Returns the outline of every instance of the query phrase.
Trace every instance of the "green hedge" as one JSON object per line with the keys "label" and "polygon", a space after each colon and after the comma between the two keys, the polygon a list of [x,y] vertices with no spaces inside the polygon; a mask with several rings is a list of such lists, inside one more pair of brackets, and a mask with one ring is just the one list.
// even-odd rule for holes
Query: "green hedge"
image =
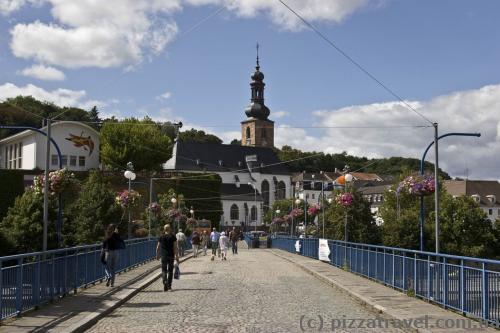
{"label": "green hedge", "polygon": [[23,194],[24,192],[24,175],[29,174],[38,174],[38,172],[31,170],[5,170],[1,169],[0,172],[0,221],[6,216],[9,208],[14,204],[15,198]]}

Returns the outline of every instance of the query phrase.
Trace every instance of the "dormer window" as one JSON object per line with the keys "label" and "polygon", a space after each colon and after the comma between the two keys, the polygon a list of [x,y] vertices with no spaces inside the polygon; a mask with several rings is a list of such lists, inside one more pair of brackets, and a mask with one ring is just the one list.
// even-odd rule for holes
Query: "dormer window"
{"label": "dormer window", "polygon": [[488,195],[486,196],[490,203],[495,204],[496,202],[496,196],[494,195]]}
{"label": "dormer window", "polygon": [[218,160],[218,162],[219,166],[223,166],[224,164],[223,160]]}
{"label": "dormer window", "polygon": [[480,196],[481,195],[475,194],[471,196],[476,203],[479,203],[480,201]]}

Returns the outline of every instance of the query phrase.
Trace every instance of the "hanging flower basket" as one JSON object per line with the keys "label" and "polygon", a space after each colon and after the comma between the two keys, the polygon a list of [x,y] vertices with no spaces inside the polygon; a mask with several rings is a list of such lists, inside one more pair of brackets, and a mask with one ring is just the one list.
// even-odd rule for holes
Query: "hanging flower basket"
{"label": "hanging flower basket", "polygon": [[416,175],[412,175],[407,177],[402,181],[399,184],[397,191],[397,193],[404,192],[417,196],[424,196],[433,194],[435,191],[435,181],[434,177],[430,176]]}
{"label": "hanging flower basket", "polygon": [[152,214],[156,216],[160,214],[161,212],[161,206],[156,202],[154,202],[149,205],[149,209]]}
{"label": "hanging flower basket", "polygon": [[290,224],[292,220],[293,219],[291,215],[287,214],[288,215],[284,215],[283,218],[283,219],[286,224]]}
{"label": "hanging flower basket", "polygon": [[180,217],[181,215],[181,211],[177,209],[173,208],[174,209],[169,209],[166,213],[167,217],[171,219],[175,219]]}
{"label": "hanging flower basket", "polygon": [[192,218],[188,218],[186,222],[187,224],[187,225],[191,226],[195,226],[197,224],[197,220],[196,219],[191,217]]}
{"label": "hanging flower basket", "polygon": [[271,225],[280,225],[284,223],[284,222],[283,218],[279,217],[276,217],[272,220]]}
{"label": "hanging flower basket", "polygon": [[[74,174],[64,167],[63,169],[56,170],[49,173],[49,191],[51,195],[59,194],[69,187],[74,183]],[[36,176],[35,175],[32,188],[36,194],[42,194],[44,189],[45,181],[45,177],[42,173],[42,175]]]}
{"label": "hanging flower basket", "polygon": [[340,205],[346,207],[348,207],[352,205],[354,201],[354,196],[351,194],[353,193],[345,192],[347,193],[342,193],[337,195],[336,198],[336,202]]}
{"label": "hanging flower basket", "polygon": [[294,208],[296,209],[292,209],[292,212],[291,210],[290,215],[294,217],[294,218],[301,217],[303,214],[303,210],[298,208]]}
{"label": "hanging flower basket", "polygon": [[123,207],[123,208],[127,208],[132,207],[138,205],[141,196],[137,191],[133,190],[123,190],[122,192],[118,193],[118,195],[115,199],[116,203]]}
{"label": "hanging flower basket", "polygon": [[309,206],[308,213],[308,214],[312,216],[316,216],[319,212],[320,211],[320,207],[318,205],[314,205],[310,207]]}

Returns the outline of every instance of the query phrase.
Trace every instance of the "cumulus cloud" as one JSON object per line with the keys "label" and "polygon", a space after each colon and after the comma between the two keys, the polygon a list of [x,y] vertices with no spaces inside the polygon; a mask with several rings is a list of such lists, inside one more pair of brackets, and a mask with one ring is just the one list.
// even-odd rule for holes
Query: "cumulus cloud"
{"label": "cumulus cloud", "polygon": [[42,80],[55,81],[61,81],[65,79],[65,74],[55,68],[51,67],[47,67],[43,65],[34,65],[30,67],[23,69],[21,72],[22,75]]}
{"label": "cumulus cloud", "polygon": [[39,100],[53,103],[59,106],[75,107],[79,107],[84,109],[88,109],[93,106],[103,107],[107,104],[101,101],[88,99],[85,90],[72,90],[60,88],[52,91],[48,91],[44,89],[31,84],[21,87],[11,83],[6,83],[0,86],[0,101],[3,101],[8,98],[13,98],[19,96],[31,96]]}
{"label": "cumulus cloud", "polygon": [[33,4],[34,5],[39,5],[45,0],[0,0],[0,14],[6,16],[18,10],[25,5],[29,3]]}
{"label": "cumulus cloud", "polygon": [[175,0],[109,0],[104,2],[100,1],[86,0],[75,1],[69,0],[47,0],[51,5],[51,13],[56,22],[44,23],[39,21],[17,24],[11,30],[12,39],[10,46],[15,56],[26,59],[32,59],[48,64],[70,68],[93,67],[103,68],[125,66],[135,66],[151,55],[158,55],[164,50],[167,44],[175,38],[178,28],[175,22],[170,18],[170,14],[181,9],[179,1]]}
{"label": "cumulus cloud", "polygon": [[283,111],[277,111],[272,113],[272,117],[275,119],[278,119],[289,116],[290,114],[289,112]]}
{"label": "cumulus cloud", "polygon": [[[397,127],[403,125],[430,125],[399,102],[387,102],[352,106],[334,110],[324,110],[312,112],[317,126],[334,127],[329,129],[323,129],[320,135],[314,136],[302,129],[277,128],[276,133],[276,145],[280,147],[285,144],[307,151],[323,151],[329,153],[338,153],[344,151],[357,156],[378,157],[405,156],[420,159],[425,149],[435,136],[433,127],[421,128]],[[409,102],[415,109],[433,121],[439,122],[439,135],[451,132],[481,132],[481,137],[449,137],[439,140],[440,166],[451,175],[465,177],[467,168],[470,178],[485,178],[500,179],[500,118],[497,113],[500,108],[500,85],[490,85],[478,89],[457,92],[437,97],[427,101],[415,101]],[[427,160],[434,161],[434,155],[432,148],[427,155]]]}
{"label": "cumulus cloud", "polygon": [[156,97],[157,100],[167,100],[171,97],[172,93],[168,91],[166,91],[166,92]]}
{"label": "cumulus cloud", "polygon": [[[260,15],[265,15],[269,17],[273,23],[282,28],[293,31],[305,28],[304,24],[289,10],[278,1],[260,0],[187,0],[187,2],[193,5],[205,5],[209,4],[222,5],[234,12],[241,17],[251,18]],[[284,2],[306,19],[310,21],[339,23],[351,14],[363,7],[373,3],[377,4],[383,2],[383,0],[351,0],[347,1],[343,0],[285,0]]]}

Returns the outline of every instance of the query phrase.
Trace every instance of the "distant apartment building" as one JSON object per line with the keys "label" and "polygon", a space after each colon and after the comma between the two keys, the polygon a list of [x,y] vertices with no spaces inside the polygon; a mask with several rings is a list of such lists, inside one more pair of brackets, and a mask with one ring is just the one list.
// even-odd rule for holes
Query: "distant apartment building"
{"label": "distant apartment building", "polygon": [[487,214],[487,218],[491,221],[494,221],[500,217],[500,184],[498,181],[480,180],[444,180],[444,187],[448,193],[456,197],[464,195],[472,197],[479,205],[482,210]]}

